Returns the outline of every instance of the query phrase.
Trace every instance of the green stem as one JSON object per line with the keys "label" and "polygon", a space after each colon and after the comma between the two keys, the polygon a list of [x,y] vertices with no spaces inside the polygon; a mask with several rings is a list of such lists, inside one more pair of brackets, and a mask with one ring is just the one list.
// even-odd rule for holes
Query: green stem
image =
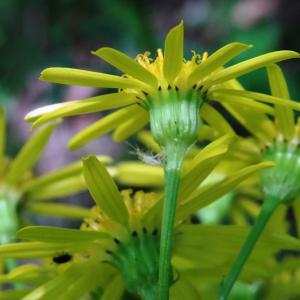
{"label": "green stem", "polygon": [[220,295],[218,300],[226,300],[230,293],[232,288],[243,268],[243,267],[251,253],[257,241],[264,229],[267,223],[280,203],[279,199],[271,198],[267,198],[262,206],[261,211],[242,248],[229,274],[225,280],[222,286]]}
{"label": "green stem", "polygon": [[186,149],[173,145],[175,146],[166,148],[166,162],[164,170],[165,172],[165,181],[164,202],[161,232],[160,250],[159,269],[159,300],[169,300],[169,291],[171,280],[171,261],[172,251],[173,231],[176,209],[177,198],[179,189],[180,177],[181,170],[183,159]]}
{"label": "green stem", "polygon": [[[14,240],[17,229],[18,230],[19,226],[19,222],[17,212],[17,202],[12,200],[12,199],[4,197],[0,197],[0,244],[6,244],[11,242]],[[16,261],[12,259],[9,259],[5,260],[5,268],[7,272],[9,272],[16,267]]]}

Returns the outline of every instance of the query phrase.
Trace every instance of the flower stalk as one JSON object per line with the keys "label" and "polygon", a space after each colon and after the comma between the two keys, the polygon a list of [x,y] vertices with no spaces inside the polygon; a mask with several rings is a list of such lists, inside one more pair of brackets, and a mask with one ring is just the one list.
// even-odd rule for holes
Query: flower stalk
{"label": "flower stalk", "polygon": [[198,92],[194,90],[186,92],[174,88],[168,87],[167,89],[159,90],[155,98],[149,97],[147,103],[147,108],[150,114],[150,119],[151,131],[155,139],[162,149],[165,159],[164,165],[165,181],[165,194],[162,220],[160,250],[159,269],[159,300],[169,300],[169,288],[172,280],[171,275],[171,266],[172,244],[173,230],[181,169],[185,153],[188,149],[196,140],[200,125],[199,116],[199,110],[204,101]]}
{"label": "flower stalk", "polygon": [[159,299],[162,300],[169,299],[169,288],[172,281],[172,272],[171,263],[172,249],[173,231],[176,208],[177,199],[179,188],[181,169],[184,156],[186,149],[182,147],[177,147],[172,145],[166,148],[165,178],[165,193],[162,222],[161,233],[160,253],[159,270]]}
{"label": "flower stalk", "polygon": [[255,246],[265,227],[271,217],[281,202],[280,199],[273,197],[267,197],[262,207],[259,215],[255,223],[238,256],[234,264],[233,265],[229,274],[223,283],[221,288],[221,292],[218,300],[224,300],[228,299],[231,291],[243,268],[243,267]]}

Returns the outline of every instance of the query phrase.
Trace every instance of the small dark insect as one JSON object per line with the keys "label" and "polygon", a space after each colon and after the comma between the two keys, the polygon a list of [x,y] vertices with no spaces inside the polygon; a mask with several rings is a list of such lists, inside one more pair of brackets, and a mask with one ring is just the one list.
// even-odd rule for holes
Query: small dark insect
{"label": "small dark insect", "polygon": [[67,263],[68,262],[72,259],[72,255],[71,255],[67,253],[63,253],[61,254],[60,254],[52,258],[53,262],[59,264]]}

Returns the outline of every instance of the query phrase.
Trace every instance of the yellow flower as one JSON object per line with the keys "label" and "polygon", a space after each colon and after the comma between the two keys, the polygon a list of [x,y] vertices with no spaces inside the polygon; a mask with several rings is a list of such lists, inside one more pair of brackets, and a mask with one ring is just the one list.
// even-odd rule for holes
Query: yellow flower
{"label": "yellow flower", "polygon": [[[221,294],[220,299],[225,300],[228,296],[232,287],[257,240],[269,220],[278,211],[276,222],[282,226],[287,208],[281,206],[283,204],[287,206],[291,205],[295,213],[297,224],[299,224],[299,204],[300,188],[299,184],[300,176],[299,150],[300,132],[299,126],[300,118],[296,122],[294,118],[294,113],[291,108],[284,106],[284,100],[282,104],[275,104],[274,113],[270,116],[266,113],[258,113],[254,115],[242,107],[234,107],[226,104],[227,108],[253,136],[249,139],[240,141],[236,150],[240,152],[248,162],[256,163],[265,160],[270,160],[275,162],[276,166],[270,170],[261,171],[257,185],[261,188],[263,204],[260,213],[257,218],[256,222],[224,284]],[[272,97],[281,97],[289,102],[289,94],[286,81],[280,67],[274,64],[267,66],[267,70]],[[237,90],[240,88],[238,83],[234,81],[227,85],[235,88],[228,94],[235,95]]]}
{"label": "yellow flower", "polygon": [[[16,232],[24,222],[23,218],[28,212],[41,215],[70,218],[77,218],[81,219],[87,215],[88,210],[82,207],[49,202],[48,201],[86,189],[85,185],[79,184],[78,178],[82,172],[81,162],[74,163],[53,172],[34,177],[33,169],[40,158],[54,131],[57,126],[57,122],[51,122],[33,134],[31,138],[26,143],[17,154],[15,158],[8,157],[5,153],[6,137],[6,128],[5,114],[4,110],[0,107],[0,243],[5,243],[13,240]],[[111,159],[106,156],[98,156],[103,163],[108,163]],[[27,219],[24,223],[28,223]],[[47,201],[46,203],[40,201]]]}
{"label": "yellow flower", "polygon": [[[28,114],[24,120],[33,121],[35,127],[56,118],[85,114],[105,110],[118,108],[118,110],[103,118],[73,137],[69,144],[70,148],[76,148],[103,134],[114,130],[113,139],[117,141],[124,140],[144,127],[149,121],[149,112],[162,97],[171,97],[170,101],[189,99],[193,102],[198,101],[205,113],[202,113],[202,118],[209,123],[214,122],[217,112],[205,99],[217,101],[221,103],[242,104],[248,109],[256,111],[271,112],[272,108],[259,102],[283,103],[281,97],[271,97],[263,94],[237,90],[233,96],[230,87],[224,89],[224,83],[257,69],[282,60],[299,57],[298,53],[291,51],[276,51],[253,58],[229,67],[222,67],[229,61],[250,46],[235,42],[227,45],[208,56],[206,52],[201,56],[194,51],[191,60],[183,58],[183,22],[169,31],[166,39],[164,51],[158,48],[156,57],[152,58],[148,52],[138,55],[135,60],[113,48],[101,48],[93,53],[111,64],[125,74],[121,76],[112,75],[96,72],[65,68],[50,68],[43,71],[41,75],[41,80],[70,85],[89,86],[104,88],[116,88],[120,91],[95,97],[42,107]],[[285,101],[285,105],[299,110],[300,105],[291,101]]]}
{"label": "yellow flower", "polygon": [[[55,258],[51,266],[35,268],[31,266],[24,270],[17,271],[13,274],[0,277],[0,282],[14,281],[28,282],[31,286],[28,294],[22,299],[47,299],[51,298],[68,300],[79,299],[92,291],[104,299],[121,299],[126,291],[146,299],[157,299],[157,288],[161,217],[163,194],[138,192],[134,193],[130,190],[120,192],[104,167],[94,156],[83,159],[83,172],[89,190],[96,204],[82,225],[80,230],[42,226],[31,226],[18,231],[18,237],[30,241],[0,246],[0,258]],[[216,185],[197,190],[196,187],[206,176],[205,164],[209,169],[214,160],[214,164],[221,160],[222,153],[227,152],[220,144],[226,145],[225,138],[214,144],[214,154],[202,153],[203,161],[199,163],[184,176],[174,234],[174,249],[172,257],[171,299],[180,299],[183,295],[192,300],[202,297],[203,289],[192,278],[196,273],[200,278],[209,276],[208,284],[217,282],[228,269],[236,254],[236,249],[232,244],[239,245],[247,232],[247,228],[232,226],[225,227],[217,225],[210,226],[192,225],[185,221],[194,209],[206,205],[232,189],[255,172],[270,165],[269,162],[247,167],[229,176]],[[267,270],[272,265],[264,258],[282,248],[294,249],[300,246],[298,240],[284,236],[275,236],[266,234],[257,248],[245,277],[249,279],[258,276],[264,278],[270,276]],[[264,242],[272,240],[272,249],[264,247]],[[193,180],[198,174],[195,187],[188,187]],[[64,268],[57,268],[58,263],[65,264]]]}
{"label": "yellow flower", "polygon": [[[56,105],[40,109],[29,114],[25,119],[29,121],[35,121],[33,126],[37,126],[55,118],[76,115],[114,108],[123,108],[98,121],[78,134],[70,141],[69,146],[73,149],[81,146],[99,136],[115,129],[114,139],[120,141],[139,131],[150,121],[151,132],[158,144],[162,147],[165,154],[165,190],[164,213],[162,225],[162,236],[159,279],[160,285],[159,300],[168,299],[168,286],[172,243],[171,239],[179,186],[179,177],[183,159],[187,151],[196,141],[200,123],[199,112],[205,110],[209,120],[215,121],[218,115],[215,109],[207,103],[209,99],[222,102],[222,95],[226,97],[232,93],[232,89],[226,89],[226,83],[231,82],[235,78],[264,66],[287,59],[300,57],[298,53],[291,51],[277,51],[260,56],[227,68],[222,66],[250,46],[239,43],[232,43],[220,49],[209,57],[206,53],[200,58],[195,52],[190,60],[185,60],[183,56],[184,40],[183,21],[168,33],[165,42],[164,52],[159,49],[155,58],[151,60],[148,54],[140,55],[134,60],[119,51],[109,48],[101,48],[94,53],[124,73],[122,76],[117,76],[81,70],[62,68],[50,68],[42,72],[41,79],[48,81],[65,84],[111,88],[119,88],[118,92],[83,100]],[[300,104],[263,94],[237,90],[233,90],[238,94],[225,102],[243,102],[246,107],[259,111],[268,112],[273,111],[272,107],[258,102],[277,103],[282,103],[294,109],[300,109]],[[250,99],[244,101],[245,97]]]}

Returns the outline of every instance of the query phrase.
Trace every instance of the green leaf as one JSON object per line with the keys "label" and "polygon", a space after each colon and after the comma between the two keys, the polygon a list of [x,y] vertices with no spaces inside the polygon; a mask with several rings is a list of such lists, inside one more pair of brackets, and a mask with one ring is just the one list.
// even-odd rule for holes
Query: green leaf
{"label": "green leaf", "polygon": [[32,213],[39,215],[46,216],[58,217],[63,218],[78,219],[82,220],[84,218],[88,217],[90,214],[90,210],[86,208],[78,206],[73,205],[69,205],[50,203],[31,203],[26,206],[26,210],[28,210]]}
{"label": "green leaf", "polygon": [[52,123],[42,128],[31,137],[29,141],[25,144],[11,164],[6,179],[10,184],[16,184],[24,175],[28,171],[32,168],[40,157],[44,150],[53,132],[57,125],[57,123]]}
{"label": "green leaf", "polygon": [[117,108],[124,106],[130,105],[136,103],[136,99],[134,93],[120,92],[119,93],[115,93],[98,96],[92,98],[88,98],[83,100],[78,100],[67,102],[57,108],[55,103],[53,106],[53,110],[48,106],[45,107],[45,113],[42,112],[42,108],[37,109],[37,110],[30,113],[25,117],[25,121],[29,119],[31,120],[40,114],[40,118],[39,118],[33,123],[32,128],[35,128],[52,120],[59,118],[74,116],[92,113],[105,110]]}
{"label": "green leaf", "polygon": [[182,68],[183,60],[184,35],[184,28],[183,21],[181,21],[180,24],[171,29],[168,34],[165,41],[164,57],[163,70],[164,76],[168,84],[172,84]]}
{"label": "green leaf", "polygon": [[178,221],[187,218],[191,214],[208,205],[214,201],[218,199],[225,194],[233,190],[243,181],[255,173],[265,168],[271,167],[275,166],[274,162],[267,161],[258,164],[247,167],[229,176],[223,180],[215,184],[201,188],[193,196],[193,198],[188,200],[184,203],[178,207],[176,218]]}
{"label": "green leaf", "polygon": [[236,78],[240,76],[253,71],[270,64],[289,59],[300,58],[299,53],[293,51],[284,50],[280,51],[277,51],[258,56],[253,58],[224,69],[219,72],[217,72],[208,78],[204,85],[209,85],[218,84],[231,79]]}
{"label": "green leaf", "polygon": [[191,86],[198,82],[198,81],[216,70],[228,62],[243,51],[252,47],[252,45],[248,45],[236,42],[233,42],[221,48],[215,52],[204,61],[200,63],[198,67],[191,73],[188,79],[189,85]]}
{"label": "green leaf", "polygon": [[80,86],[86,86],[106,88],[145,88],[146,91],[148,91],[148,86],[139,81],[132,79],[126,78],[119,76],[111,75],[102,73],[70,68],[49,68],[42,71],[40,78],[40,80],[62,84]]}
{"label": "green leaf", "polygon": [[[282,71],[280,67],[274,64],[267,66],[267,71],[269,82],[270,87],[272,95],[278,97],[286,99],[290,98],[288,89],[286,81]],[[275,105],[275,113],[277,122],[279,127],[283,134],[287,139],[292,139],[294,132],[294,118],[293,111],[289,108],[282,105]]]}
{"label": "green leaf", "polygon": [[29,226],[24,228],[23,228],[17,232],[16,237],[22,239],[42,242],[53,243],[77,243],[92,242],[97,240],[101,240],[110,236],[107,233],[94,231],[82,231],[78,229],[73,229],[56,227],[44,226]]}
{"label": "green leaf", "polygon": [[92,53],[104,60],[118,69],[124,73],[129,75],[133,77],[154,87],[154,89],[157,85],[157,78],[149,71],[134,60],[132,58],[117,50],[112,48],[105,47],[99,49]]}
{"label": "green leaf", "polygon": [[132,106],[124,108],[112,113],[96,122],[90,126],[86,128],[73,137],[68,143],[68,147],[73,150],[82,146],[94,139],[102,135],[111,131],[116,128],[125,121],[126,121],[135,114],[139,114],[143,112],[142,108],[141,108],[136,105],[132,105]]}
{"label": "green leaf", "polygon": [[128,212],[121,195],[116,185],[103,165],[99,162],[95,156],[89,156],[83,160],[83,172],[86,183],[91,194],[96,203],[104,213],[115,221],[126,226],[128,223]]}

